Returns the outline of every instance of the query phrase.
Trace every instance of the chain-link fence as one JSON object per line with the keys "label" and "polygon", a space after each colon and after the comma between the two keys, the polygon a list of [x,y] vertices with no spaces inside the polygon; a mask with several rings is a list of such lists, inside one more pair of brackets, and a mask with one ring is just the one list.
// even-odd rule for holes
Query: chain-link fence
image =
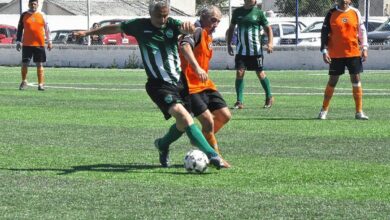
{"label": "chain-link fence", "polygon": [[[136,17],[149,17],[149,12],[148,8],[150,0],[40,0],[39,3],[42,9],[48,16],[49,25],[52,31],[63,30],[86,29],[92,28],[94,23],[105,25],[118,22]],[[276,40],[274,42],[279,45],[280,39],[285,35],[290,34],[289,38],[292,38],[291,34],[296,33],[296,28],[291,27],[291,25],[298,26],[298,33],[306,27],[312,26],[308,32],[318,33],[325,15],[330,8],[334,7],[336,0],[257,0],[257,4],[265,13],[271,23],[275,23],[273,29]],[[229,25],[230,14],[232,10],[243,5],[244,0],[168,0],[171,4],[171,11],[170,15],[180,18],[182,20],[196,21],[196,9],[208,4],[214,4],[222,9],[224,16],[214,36],[216,40],[223,43],[225,36],[225,32]],[[358,8],[362,15],[368,19],[367,27],[370,32],[388,19],[390,12],[390,0],[351,0],[354,7]],[[9,0],[9,2],[0,4],[0,23],[17,26],[21,5],[27,8],[28,0],[13,1]],[[130,44],[135,43],[133,39],[120,34],[116,39],[106,39],[105,44]],[[287,38],[286,42],[295,44],[298,42]],[[308,39],[314,41],[315,37]],[[298,19],[298,25],[294,23]]]}

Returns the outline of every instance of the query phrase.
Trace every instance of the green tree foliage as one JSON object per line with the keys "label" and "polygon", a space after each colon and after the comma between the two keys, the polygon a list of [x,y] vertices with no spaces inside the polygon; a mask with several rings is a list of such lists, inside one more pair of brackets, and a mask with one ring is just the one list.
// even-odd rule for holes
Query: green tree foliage
{"label": "green tree foliage", "polygon": [[[319,17],[325,16],[327,11],[334,5],[334,0],[298,0],[299,4],[299,16],[321,16]],[[275,7],[276,5],[279,9],[279,13],[280,13],[286,16],[295,16],[296,4],[296,0],[276,0],[275,3]]]}
{"label": "green tree foliage", "polygon": [[199,9],[205,6],[210,5],[214,5],[221,8],[223,7],[227,7],[229,4],[229,0],[196,0],[196,5],[197,9]]}
{"label": "green tree foliage", "polygon": [[[319,17],[325,16],[328,10],[335,4],[335,0],[298,0],[299,4],[299,16],[321,16]],[[280,13],[286,16],[295,16],[296,0],[276,0],[275,3],[275,7],[276,5],[279,9],[279,13]],[[358,8],[359,8],[359,0],[352,0],[351,2],[353,7]]]}

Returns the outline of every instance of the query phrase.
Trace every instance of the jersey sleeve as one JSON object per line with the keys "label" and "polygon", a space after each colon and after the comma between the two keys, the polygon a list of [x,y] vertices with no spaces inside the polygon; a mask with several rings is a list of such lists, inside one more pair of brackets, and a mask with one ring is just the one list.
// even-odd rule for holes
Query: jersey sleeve
{"label": "jersey sleeve", "polygon": [[237,9],[233,11],[231,20],[231,24],[232,24],[236,25],[237,23],[237,15],[238,11],[237,10],[239,9]]}
{"label": "jersey sleeve", "polygon": [[17,37],[16,41],[19,42],[21,42],[22,38],[23,32],[24,27],[23,18],[26,13],[27,12],[25,12],[21,14],[18,25],[17,32]]}
{"label": "jersey sleeve", "polygon": [[202,28],[196,28],[194,34],[190,35],[185,35],[181,41],[180,40],[180,45],[190,44],[188,45],[190,45],[192,49],[197,45],[200,43],[201,38]]}
{"label": "jersey sleeve", "polygon": [[357,9],[352,9],[356,12],[358,19],[358,35],[359,41],[362,47],[364,48],[368,48],[367,32],[366,29],[363,18],[362,17],[360,13]]}
{"label": "jersey sleeve", "polygon": [[125,21],[120,23],[120,27],[123,33],[127,34],[125,35],[130,35],[136,37],[137,37],[138,33],[138,30],[142,29],[141,25],[140,27],[140,20],[138,19],[130,19],[132,20]]}
{"label": "jersey sleeve", "polygon": [[260,25],[264,27],[269,26],[269,23],[264,13],[262,13],[264,12],[259,10],[259,21]]}
{"label": "jersey sleeve", "polygon": [[48,25],[47,18],[46,14],[45,14],[41,12],[43,18],[44,24],[45,36],[46,42],[50,43],[49,42],[51,41],[50,30],[49,26]]}
{"label": "jersey sleeve", "polygon": [[325,17],[321,31],[321,45],[320,50],[323,51],[325,50],[323,49],[327,49],[327,47],[329,39],[328,37],[331,31],[330,26],[330,19],[332,14],[332,10],[330,11],[329,11]]}

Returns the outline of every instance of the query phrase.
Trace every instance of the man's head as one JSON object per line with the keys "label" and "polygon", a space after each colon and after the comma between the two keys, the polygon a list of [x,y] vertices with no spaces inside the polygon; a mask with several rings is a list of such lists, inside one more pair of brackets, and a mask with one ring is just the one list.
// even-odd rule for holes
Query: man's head
{"label": "man's head", "polygon": [[203,28],[210,34],[214,32],[220,22],[222,15],[221,11],[215,6],[209,6],[204,8],[199,12],[200,16],[200,21],[202,29]]}
{"label": "man's head", "polygon": [[337,0],[338,7],[341,9],[343,9],[348,8],[351,3],[351,0]]}
{"label": "man's head", "polygon": [[244,7],[249,8],[256,6],[257,2],[256,0],[244,0]]}
{"label": "man's head", "polygon": [[149,6],[149,12],[151,17],[151,21],[153,25],[154,26],[160,28],[164,27],[167,21],[169,14],[170,10],[169,1],[167,0],[151,0]]}
{"label": "man's head", "polygon": [[29,10],[33,12],[37,11],[38,7],[38,0],[29,0],[29,5],[28,3],[29,9]]}

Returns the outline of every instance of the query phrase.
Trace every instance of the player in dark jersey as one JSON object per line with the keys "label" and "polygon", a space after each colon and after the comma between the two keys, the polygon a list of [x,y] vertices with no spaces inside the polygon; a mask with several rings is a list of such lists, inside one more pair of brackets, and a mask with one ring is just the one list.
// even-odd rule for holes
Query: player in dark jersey
{"label": "player in dark jersey", "polygon": [[153,100],[167,119],[174,117],[176,121],[170,128],[167,134],[163,137],[155,140],[155,145],[159,151],[160,162],[163,167],[169,167],[169,145],[181,137],[183,133],[186,133],[192,142],[202,150],[210,158],[210,163],[219,168],[225,167],[224,163],[218,154],[209,144],[198,127],[194,123],[192,116],[187,110],[184,105],[184,96],[189,93],[186,87],[186,81],[181,79],[182,74],[180,66],[180,61],[178,51],[178,36],[181,34],[192,34],[195,28],[193,24],[189,22],[183,22],[169,17],[169,1],[165,0],[156,0],[151,2],[149,8],[150,18],[140,18],[134,19],[117,24],[109,25],[93,30],[76,32],[75,36],[84,36],[89,35],[123,33],[134,36],[137,40],[140,49],[143,62],[148,79],[146,85],[146,90],[151,99]]}

